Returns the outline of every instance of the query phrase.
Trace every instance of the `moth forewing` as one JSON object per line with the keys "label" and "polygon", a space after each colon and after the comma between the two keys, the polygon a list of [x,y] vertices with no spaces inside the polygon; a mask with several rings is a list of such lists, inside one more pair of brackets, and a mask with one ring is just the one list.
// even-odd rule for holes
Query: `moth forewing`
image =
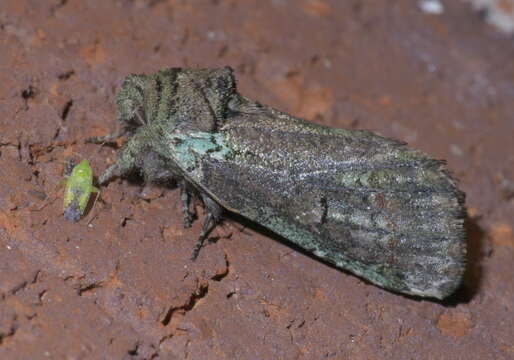
{"label": "moth forewing", "polygon": [[408,294],[444,298],[458,287],[464,268],[465,246],[463,240],[463,195],[456,188],[441,162],[431,160],[421,152],[410,149],[401,143],[367,132],[360,131],[350,132],[320,127],[288,116],[287,122],[264,116],[259,112],[252,117],[246,112],[243,121],[236,116],[227,120],[227,125],[214,136],[203,136],[205,143],[199,143],[200,134],[195,133],[188,136],[197,139],[195,143],[184,141],[172,151],[174,158],[189,179],[199,185],[225,208],[230,209],[268,228],[337,266],[351,271],[382,287]]}

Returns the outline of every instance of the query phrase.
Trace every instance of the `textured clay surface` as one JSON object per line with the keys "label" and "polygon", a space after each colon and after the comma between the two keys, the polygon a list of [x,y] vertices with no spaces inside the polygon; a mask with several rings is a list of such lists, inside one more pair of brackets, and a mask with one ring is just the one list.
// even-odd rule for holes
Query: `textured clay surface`
{"label": "textured clay surface", "polygon": [[[447,1],[443,15],[425,15],[412,0],[385,1],[287,0],[261,1],[103,0],[1,0],[0,13],[0,359],[514,359],[514,118],[514,41],[485,24],[464,2]],[[229,65],[235,69],[240,93],[291,114],[333,127],[364,128],[403,140],[437,158],[445,159],[468,197],[468,267],[463,287],[443,303],[392,294],[314,259],[253,224],[232,216],[216,229],[195,263],[189,260],[202,224],[197,220],[191,229],[182,229],[179,191],[119,180],[103,189],[95,207],[79,223],[69,223],[62,217],[62,171],[67,158],[88,158],[97,175],[115,160],[115,147],[84,144],[84,138],[115,132],[114,94],[122,79],[129,73],[151,72],[170,66],[209,67]]]}

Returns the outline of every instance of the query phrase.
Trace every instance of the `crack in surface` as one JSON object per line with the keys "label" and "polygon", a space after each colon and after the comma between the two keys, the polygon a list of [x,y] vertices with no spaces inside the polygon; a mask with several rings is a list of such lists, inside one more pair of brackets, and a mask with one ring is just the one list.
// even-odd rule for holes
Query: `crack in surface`
{"label": "crack in surface", "polygon": [[13,323],[7,332],[3,333],[0,332],[0,346],[5,345],[5,343],[9,338],[13,339],[11,338],[15,335],[18,328],[18,326],[16,322],[16,318],[15,318]]}
{"label": "crack in surface", "polygon": [[69,79],[74,75],[75,75],[75,71],[74,70],[70,70],[65,72],[64,72],[58,75],[58,79],[61,81],[65,81]]}
{"label": "crack in surface", "polygon": [[50,7],[50,14],[53,16],[55,16],[55,13],[60,9],[67,5],[68,1],[69,0],[60,0],[57,4]]}
{"label": "crack in surface", "polygon": [[103,282],[101,281],[97,282],[94,282],[85,286],[80,287],[77,289],[77,293],[79,296],[83,296],[85,293],[94,291],[95,289],[102,288],[103,286]]}
{"label": "crack in surface", "polygon": [[170,307],[163,319],[161,321],[162,325],[165,326],[169,325],[172,319],[175,312],[180,312],[185,313],[193,309],[199,300],[207,295],[208,291],[208,284],[200,284],[197,290],[191,294],[189,298],[186,303],[180,306],[174,306]]}
{"label": "crack in surface", "polygon": [[65,104],[61,112],[61,118],[63,122],[65,122],[73,105],[73,101],[74,100],[70,99]]}
{"label": "crack in surface", "polygon": [[10,292],[13,296],[17,294],[20,291],[37,282],[39,275],[41,271],[39,270],[37,270],[34,275],[31,281],[24,280],[22,281],[17,285],[12,288]]}

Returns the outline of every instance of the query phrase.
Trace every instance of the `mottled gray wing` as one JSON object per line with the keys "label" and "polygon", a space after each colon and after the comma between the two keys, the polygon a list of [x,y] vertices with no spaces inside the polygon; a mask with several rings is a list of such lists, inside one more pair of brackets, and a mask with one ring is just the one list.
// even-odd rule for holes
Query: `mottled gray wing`
{"label": "mottled gray wing", "polygon": [[367,131],[350,131],[323,127],[275,112],[271,114],[239,114],[229,120],[220,131],[234,154],[226,159],[204,157],[201,162],[202,175],[201,186],[225,207],[261,224],[337,266],[351,271],[382,287],[409,294],[444,298],[459,285],[464,269],[465,245],[463,225],[463,194],[457,189],[442,162],[433,160],[422,153],[408,148],[402,143],[384,138]]}

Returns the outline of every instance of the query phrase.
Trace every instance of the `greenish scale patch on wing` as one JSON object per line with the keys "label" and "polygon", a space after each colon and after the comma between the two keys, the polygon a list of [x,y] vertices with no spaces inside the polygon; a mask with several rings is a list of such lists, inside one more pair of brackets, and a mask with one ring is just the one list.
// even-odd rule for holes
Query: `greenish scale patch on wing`
{"label": "greenish scale patch on wing", "polygon": [[200,170],[198,166],[198,160],[207,155],[212,159],[223,161],[233,156],[234,154],[224,134],[220,133],[196,132],[185,134],[177,133],[166,134],[169,142],[174,149],[173,154],[175,160],[180,167],[187,171],[193,171],[192,175],[194,176],[196,172]]}

